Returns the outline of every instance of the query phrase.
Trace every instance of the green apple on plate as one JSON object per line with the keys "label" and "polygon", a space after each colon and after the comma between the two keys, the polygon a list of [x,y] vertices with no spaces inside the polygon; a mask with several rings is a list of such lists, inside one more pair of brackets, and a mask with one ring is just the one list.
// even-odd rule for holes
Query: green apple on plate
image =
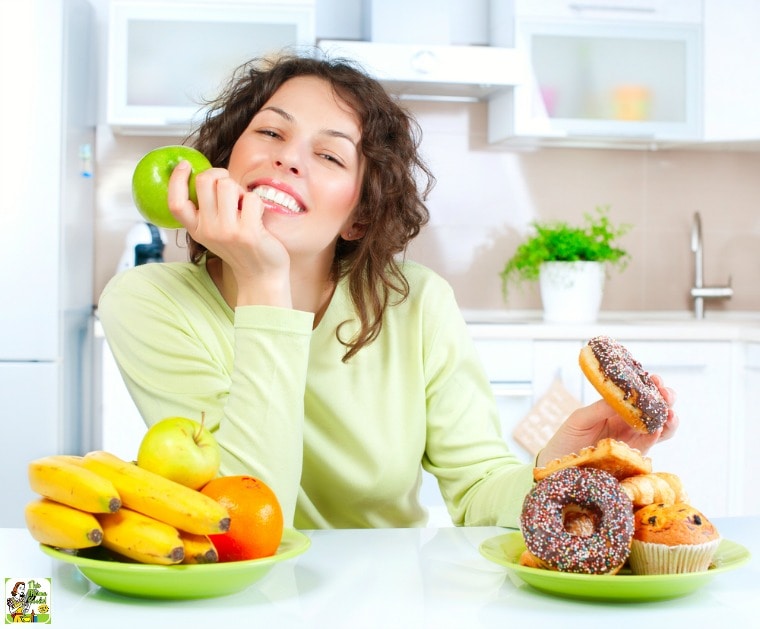
{"label": "green apple on plate", "polygon": [[139,446],[137,458],[137,465],[193,489],[199,489],[218,474],[220,463],[220,449],[215,438],[205,426],[203,421],[198,422],[185,417],[168,417],[152,425],[144,435]]}
{"label": "green apple on plate", "polygon": [[191,164],[191,173],[189,181],[189,199],[197,204],[195,177],[199,173],[212,167],[209,161],[201,152],[191,147],[180,145],[167,145],[152,150],[142,157],[135,168],[132,179],[132,195],[137,208],[146,221],[160,227],[170,229],[178,229],[182,227],[181,223],[174,218],[168,207],[168,184],[170,176],[176,166],[184,159]]}

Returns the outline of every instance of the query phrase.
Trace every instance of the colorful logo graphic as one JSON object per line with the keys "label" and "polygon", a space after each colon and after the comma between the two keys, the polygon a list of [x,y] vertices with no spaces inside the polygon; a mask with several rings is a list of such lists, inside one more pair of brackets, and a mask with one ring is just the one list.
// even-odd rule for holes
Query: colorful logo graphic
{"label": "colorful logo graphic", "polygon": [[5,624],[18,623],[32,623],[51,624],[51,578],[5,578],[5,589],[6,603]]}

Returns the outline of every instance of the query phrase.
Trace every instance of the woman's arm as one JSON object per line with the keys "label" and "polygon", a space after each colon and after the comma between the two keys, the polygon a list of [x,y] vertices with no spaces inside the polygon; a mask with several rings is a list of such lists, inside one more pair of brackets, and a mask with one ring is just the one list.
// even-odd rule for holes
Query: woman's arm
{"label": "woman's arm", "polygon": [[[439,294],[429,309],[435,312],[435,325],[427,324],[432,331],[426,345],[429,349],[425,367],[430,370],[428,392],[428,442],[423,466],[439,479],[444,497],[456,524],[517,526],[524,496],[533,484],[532,465],[543,466],[545,462],[596,444],[601,439],[609,437],[624,441],[645,453],[658,441],[672,436],[678,425],[678,417],[670,408],[666,424],[652,436],[636,432],[603,401],[578,409],[566,420],[535,461],[523,462],[510,452],[500,432],[498,413],[488,380],[453,297],[444,300]],[[664,387],[660,378],[652,376],[671,407],[676,399],[674,392]],[[508,361],[512,357],[504,355],[503,360]]]}
{"label": "woman's arm", "polygon": [[[523,461],[510,451],[501,433],[499,414],[490,384],[453,294],[441,280],[425,287],[424,311],[422,324],[426,331],[425,350],[425,365],[427,385],[427,442],[422,466],[437,477],[445,501],[455,524],[516,526],[524,497],[532,485],[532,462]],[[504,355],[503,360],[508,361],[512,357]]]}
{"label": "woman's arm", "polygon": [[261,478],[274,489],[282,504],[287,522],[292,520],[300,479],[302,456],[303,400],[313,315],[291,309],[260,306],[240,307],[231,322],[229,311],[193,280],[204,271],[195,267],[189,278],[174,269],[185,271],[192,266],[148,265],[121,273],[108,286],[100,299],[99,314],[107,339],[126,384],[147,425],[176,414],[199,420],[203,413],[222,450],[222,474],[250,474]]}

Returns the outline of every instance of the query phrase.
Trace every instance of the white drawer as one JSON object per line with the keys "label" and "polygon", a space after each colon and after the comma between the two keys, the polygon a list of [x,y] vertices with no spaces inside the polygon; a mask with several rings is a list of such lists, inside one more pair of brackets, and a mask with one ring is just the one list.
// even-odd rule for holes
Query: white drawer
{"label": "white drawer", "polygon": [[489,379],[492,383],[505,382],[524,382],[528,383],[532,381],[533,363],[533,340],[485,339],[475,339],[475,345],[480,356]]}
{"label": "white drawer", "polygon": [[746,346],[746,367],[753,369],[760,369],[760,343],[748,343]]}

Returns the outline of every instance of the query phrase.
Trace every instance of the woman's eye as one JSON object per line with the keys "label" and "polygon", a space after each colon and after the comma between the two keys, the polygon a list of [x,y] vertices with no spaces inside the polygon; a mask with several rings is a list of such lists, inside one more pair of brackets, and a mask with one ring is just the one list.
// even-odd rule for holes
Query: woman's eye
{"label": "woman's eye", "polygon": [[281,138],[280,134],[276,131],[271,129],[259,129],[258,133],[265,136],[275,138]]}
{"label": "woman's eye", "polygon": [[334,163],[339,166],[343,167],[344,165],[342,160],[336,156],[330,153],[320,153],[319,156],[325,160]]}

